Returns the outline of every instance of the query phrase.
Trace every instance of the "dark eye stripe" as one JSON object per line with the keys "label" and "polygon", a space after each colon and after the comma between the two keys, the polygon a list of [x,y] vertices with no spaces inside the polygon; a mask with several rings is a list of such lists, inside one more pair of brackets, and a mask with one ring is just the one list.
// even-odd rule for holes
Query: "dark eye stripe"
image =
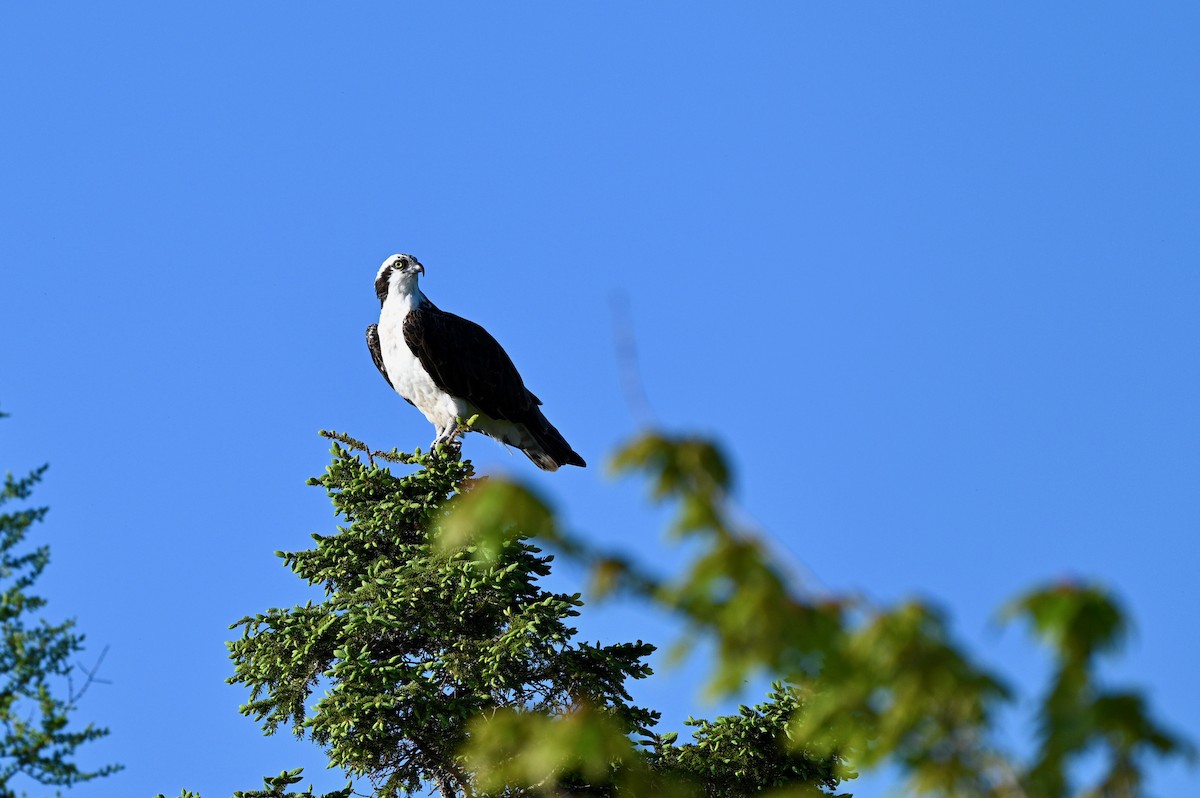
{"label": "dark eye stripe", "polygon": [[388,283],[394,267],[390,266],[381,271],[375,283],[375,291],[382,307],[382,305],[386,298],[388,291]]}

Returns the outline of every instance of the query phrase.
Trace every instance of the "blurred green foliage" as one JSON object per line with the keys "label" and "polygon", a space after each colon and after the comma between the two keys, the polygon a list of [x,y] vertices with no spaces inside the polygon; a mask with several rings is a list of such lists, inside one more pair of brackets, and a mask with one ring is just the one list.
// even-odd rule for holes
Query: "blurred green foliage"
{"label": "blurred green foliage", "polygon": [[[620,552],[605,551],[564,529],[553,510],[531,488],[500,478],[477,479],[453,447],[428,454],[378,453],[344,434],[324,433],[335,441],[332,466],[313,483],[326,488],[345,524],[305,552],[279,553],[296,574],[323,591],[322,601],[243,618],[241,639],[229,644],[237,681],[251,690],[243,710],[271,733],[284,726],[324,747],[332,765],[371,781],[374,795],[390,797],[434,788],[443,796],[655,795],[660,796],[838,795],[861,770],[889,765],[902,775],[907,795],[1044,798],[1140,796],[1150,757],[1194,757],[1193,745],[1158,724],[1138,692],[1108,689],[1095,675],[1099,658],[1117,651],[1128,622],[1113,597],[1093,584],[1057,584],[1031,591],[1005,608],[1003,618],[1028,625],[1053,656],[1054,674],[1036,709],[1037,736],[1027,757],[1004,749],[998,715],[1017,698],[1001,676],[976,661],[958,644],[939,608],[917,600],[881,607],[856,596],[807,590],[779,572],[763,534],[743,521],[730,499],[730,466],[715,444],[700,438],[645,434],[616,453],[612,470],[647,480],[653,501],[671,503],[675,511],[668,533],[696,554],[677,573],[662,578]],[[632,704],[624,681],[650,675],[643,659],[654,649],[646,643],[577,644],[567,619],[579,613],[580,595],[551,594],[536,587],[551,562],[534,539],[589,567],[596,594],[623,593],[683,619],[687,629],[675,648],[685,653],[701,639],[715,644],[707,687],[712,696],[731,697],[748,679],[768,676],[775,682],[765,702],[710,721],[689,719],[691,740],[653,731],[659,714]],[[301,777],[293,771],[267,781],[267,790],[237,794],[267,798],[311,795],[285,791]],[[375,464],[378,458],[417,470],[400,477]],[[1091,779],[1077,784],[1085,754]]]}

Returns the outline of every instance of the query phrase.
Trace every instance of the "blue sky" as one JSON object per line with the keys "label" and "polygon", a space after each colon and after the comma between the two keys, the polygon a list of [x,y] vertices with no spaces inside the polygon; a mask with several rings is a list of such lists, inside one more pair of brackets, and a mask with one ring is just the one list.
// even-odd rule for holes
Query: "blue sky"
{"label": "blue sky", "polygon": [[[612,300],[625,297],[649,403],[664,427],[716,435],[735,461],[740,501],[789,563],[801,563],[829,587],[888,601],[919,594],[943,602],[974,653],[1035,690],[1046,664],[1020,631],[995,627],[995,608],[1035,582],[1076,576],[1110,584],[1135,615],[1137,630],[1123,658],[1106,671],[1114,684],[1142,684],[1168,723],[1200,740],[1200,693],[1195,684],[1200,516],[1200,96],[1200,7],[1190,3],[951,4],[899,5],[764,3],[551,4],[477,4],[7,4],[0,11],[0,309],[0,467],[17,471],[52,463],[37,499],[53,509],[36,534],[54,549],[43,587],[53,613],[77,616],[110,681],[87,694],[83,712],[114,731],[86,760],[124,762],[124,773],[73,790],[78,798],[176,793],[184,785],[216,798],[254,786],[261,774],[306,764],[320,789],[343,783],[305,743],[265,738],[235,710],[246,695],[225,683],[227,625],[243,615],[310,596],[272,555],[334,525],[326,497],[302,483],[327,461],[320,428],[344,429],[382,448],[427,446],[433,428],[383,384],[363,346],[362,329],[378,316],[372,276],[387,254],[410,251],[426,264],[425,292],[443,307],[484,324],[508,349],[554,422],[593,467],[544,474],[478,435],[466,445],[479,467],[524,478],[594,539],[670,562],[655,540],[663,515],[645,506],[640,485],[606,479],[604,457],[639,428],[621,389]],[[694,667],[662,672],[637,695],[667,712],[666,725],[705,712]],[[669,640],[669,623],[622,605],[585,615],[580,627],[589,638]],[[1154,776],[1159,796],[1196,793],[1200,774],[1171,766]],[[565,568],[556,585],[574,590],[576,574]]]}

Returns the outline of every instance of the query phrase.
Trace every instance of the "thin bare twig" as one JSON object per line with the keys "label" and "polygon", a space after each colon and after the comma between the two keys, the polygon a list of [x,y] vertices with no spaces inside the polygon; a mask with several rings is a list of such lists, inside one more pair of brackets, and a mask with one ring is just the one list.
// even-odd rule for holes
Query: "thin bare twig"
{"label": "thin bare twig", "polygon": [[640,371],[636,343],[628,294],[622,290],[614,290],[610,296],[610,307],[612,315],[617,362],[622,389],[631,414],[642,427],[648,428],[656,426],[656,419],[646,393]]}
{"label": "thin bare twig", "polygon": [[93,683],[112,684],[110,680],[99,679],[96,675],[109,650],[109,646],[105,646],[102,650],[95,663],[90,669],[78,663],[76,667],[88,677],[80,689],[75,692],[72,681],[68,679],[68,704],[74,707]]}

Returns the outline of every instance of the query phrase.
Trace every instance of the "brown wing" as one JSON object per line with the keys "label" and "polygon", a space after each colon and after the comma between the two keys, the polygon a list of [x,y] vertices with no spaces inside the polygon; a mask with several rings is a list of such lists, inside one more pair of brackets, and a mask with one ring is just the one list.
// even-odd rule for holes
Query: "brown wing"
{"label": "brown wing", "polygon": [[366,341],[373,361],[375,365],[388,384],[394,388],[386,371],[382,356],[377,324],[371,324],[366,329]]}
{"label": "brown wing", "polygon": [[538,402],[525,387],[516,367],[498,342],[485,330],[473,322],[427,305],[409,312],[402,323],[405,341],[437,385],[451,395],[469,401],[492,418],[521,421]]}

